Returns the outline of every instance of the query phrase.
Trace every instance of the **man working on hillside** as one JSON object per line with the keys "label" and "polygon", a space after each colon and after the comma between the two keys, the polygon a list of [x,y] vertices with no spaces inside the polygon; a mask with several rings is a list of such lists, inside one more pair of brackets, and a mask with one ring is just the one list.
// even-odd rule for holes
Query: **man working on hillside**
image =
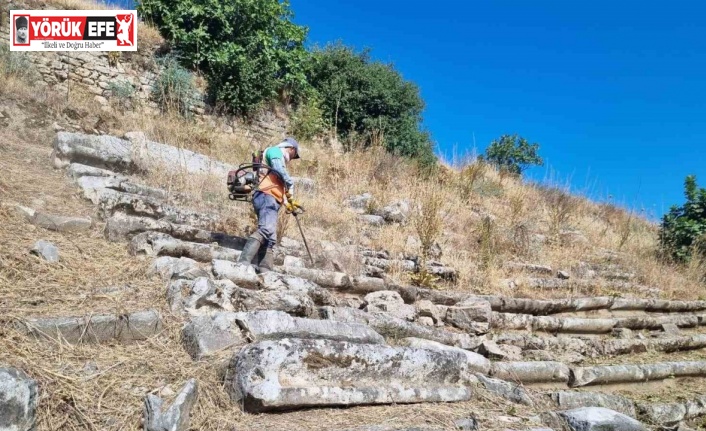
{"label": "man working on hillside", "polygon": [[276,243],[276,235],[278,212],[282,204],[290,212],[296,210],[300,205],[292,198],[293,188],[293,182],[286,168],[289,161],[300,158],[298,142],[292,138],[287,138],[282,142],[275,146],[267,148],[263,153],[262,160],[263,167],[259,171],[260,179],[258,188],[253,195],[253,206],[258,218],[258,229],[248,239],[240,257],[239,262],[250,264],[262,247],[266,247],[265,253],[259,264],[261,273],[272,270],[273,264],[273,248]]}

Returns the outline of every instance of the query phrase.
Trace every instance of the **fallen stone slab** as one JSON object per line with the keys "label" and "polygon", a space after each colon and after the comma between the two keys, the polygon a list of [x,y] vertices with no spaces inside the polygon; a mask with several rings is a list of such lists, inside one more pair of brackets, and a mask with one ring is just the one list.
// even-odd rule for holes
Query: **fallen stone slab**
{"label": "fallen stone slab", "polygon": [[296,316],[314,316],[318,314],[314,303],[310,297],[304,292],[292,291],[283,291],[265,290],[261,291],[237,288],[233,289],[231,300],[235,311],[251,311],[274,310],[281,311]]}
{"label": "fallen stone slab", "polygon": [[292,267],[280,268],[280,272],[309,280],[321,286],[329,288],[341,289],[344,290],[350,288],[351,284],[350,278],[346,274],[338,272],[332,272],[313,269]]}
{"label": "fallen stone slab", "polygon": [[99,177],[103,177],[116,178],[122,180],[127,180],[128,178],[122,175],[112,171],[78,163],[70,163],[67,169],[67,174],[74,179],[77,179],[86,176]]}
{"label": "fallen stone slab", "polygon": [[618,412],[606,408],[598,407],[587,407],[557,412],[566,422],[572,431],[647,431],[646,427],[636,420]]}
{"label": "fallen stone slab", "polygon": [[178,169],[190,174],[206,174],[224,177],[234,167],[191,151],[150,141],[145,138],[143,134],[136,133],[131,135],[131,140],[126,140],[107,135],[89,135],[77,133],[58,132],[53,144],[53,158],[55,167],[60,168],[65,166],[72,162],[124,172],[138,172],[148,170],[153,167],[158,168],[160,166],[172,169]]}
{"label": "fallen stone slab", "polygon": [[526,390],[522,386],[503,380],[487,377],[481,374],[477,374],[476,376],[480,383],[486,390],[512,402],[527,405],[533,405],[533,402]]}
{"label": "fallen stone slab", "polygon": [[169,197],[169,193],[165,190],[151,187],[144,185],[131,182],[126,178],[101,176],[82,176],[76,180],[77,185],[81,188],[86,198],[91,199],[98,194],[99,189],[111,189],[117,191],[136,195],[140,195],[154,198],[159,200],[166,201]]}
{"label": "fallen stone slab", "polygon": [[128,252],[133,255],[186,257],[203,262],[210,262],[217,259],[222,260],[237,261],[242,251],[223,247],[213,244],[205,244],[183,241],[166,234],[158,232],[144,232],[133,236],[128,247]]}
{"label": "fallen stone slab", "polygon": [[168,281],[174,279],[184,279],[193,280],[202,277],[208,277],[208,271],[200,267],[195,260],[184,257],[177,258],[166,256],[162,256],[154,260],[147,272],[147,276],[159,275],[163,280]]}
{"label": "fallen stone slab", "polygon": [[30,251],[31,254],[38,256],[50,263],[55,263],[59,261],[59,249],[52,243],[48,241],[44,240],[40,240],[35,243]]}
{"label": "fallen stone slab", "polygon": [[680,328],[695,327],[699,325],[698,317],[694,315],[669,315],[665,316],[641,316],[621,318],[616,318],[616,328],[626,328],[634,330],[646,329],[655,330],[662,329],[662,325],[667,324],[673,324]]}
{"label": "fallen stone slab", "polygon": [[7,431],[30,431],[35,430],[36,422],[38,399],[38,387],[36,381],[32,379],[19,369],[2,367],[0,370],[0,430]]}
{"label": "fallen stone slab", "polygon": [[144,340],[157,334],[161,331],[162,323],[159,313],[155,310],[147,310],[120,315],[96,315],[85,317],[44,318],[30,318],[19,323],[17,329],[26,335],[34,337],[39,340],[65,341],[71,344],[86,343],[96,343],[114,340],[125,342]]}
{"label": "fallen stone slab", "polygon": [[194,280],[181,279],[173,280],[169,285],[167,292],[167,301],[173,313],[188,313],[193,314],[204,313],[215,310],[218,311],[235,311],[231,299],[236,288],[235,284],[227,280],[214,281],[206,277],[200,277]]}
{"label": "fallen stone slab", "polygon": [[213,274],[220,279],[227,279],[232,281],[239,287],[243,288],[256,289],[260,287],[261,281],[255,269],[252,265],[228,261],[216,259],[212,261]]}
{"label": "fallen stone slab", "polygon": [[270,271],[262,275],[262,288],[266,290],[295,291],[307,294],[317,306],[335,306],[338,302],[337,298],[328,290],[308,280],[298,277]]}
{"label": "fallen stone slab", "polygon": [[629,399],[618,395],[593,392],[560,391],[549,394],[551,399],[560,409],[568,410],[585,407],[601,407],[613,410],[633,418],[637,417],[635,403]]}
{"label": "fallen stone slab", "polygon": [[237,313],[236,321],[246,337],[250,341],[274,340],[287,338],[308,339],[322,339],[370,344],[385,344],[384,338],[379,334],[366,325],[359,324],[293,317],[283,312],[269,310],[245,313]]}
{"label": "fallen stone slab", "polygon": [[190,379],[182,388],[174,401],[165,412],[163,411],[164,401],[156,395],[150,394],[146,397],[144,404],[144,431],[188,431],[190,423],[190,412],[198,397],[198,385],[196,379]]}
{"label": "fallen stone slab", "polygon": [[518,381],[524,384],[568,384],[570,376],[570,369],[564,363],[549,361],[533,361],[531,362],[495,362],[491,368],[491,376],[497,378],[510,381]]}
{"label": "fallen stone slab", "polygon": [[669,362],[652,364],[632,365],[610,365],[587,367],[577,367],[572,369],[570,386],[575,387],[594,385],[605,385],[625,383],[640,383],[651,381],[662,380],[668,378],[691,377],[706,377],[706,362],[699,361],[691,362]]}
{"label": "fallen stone slab", "polygon": [[386,282],[381,278],[366,276],[355,276],[351,278],[351,292],[356,293],[364,294],[381,291],[384,291],[388,289]]}
{"label": "fallen stone slab", "polygon": [[394,291],[387,291],[383,290],[381,291],[373,292],[368,294],[363,298],[366,303],[365,311],[373,313],[376,312],[384,312],[394,317],[410,321],[413,321],[416,317],[416,310],[413,305],[405,304],[398,292]]}
{"label": "fallen stone slab", "polygon": [[395,339],[411,337],[425,339],[460,348],[470,350],[478,347],[482,340],[467,334],[458,333],[421,325],[385,315],[384,313],[368,313],[364,311],[345,307],[321,307],[319,311],[323,319],[364,324],[368,325],[382,335]]}
{"label": "fallen stone slab", "polygon": [[284,339],[276,341],[265,341],[249,345],[233,356],[229,366],[230,372],[226,387],[233,401],[242,407],[244,411],[252,413],[313,407],[463,401],[471,398],[473,392],[466,384],[470,375],[465,362],[465,357],[459,353],[386,346],[377,344],[362,344],[325,340]]}
{"label": "fallen stone slab", "polygon": [[92,219],[89,217],[72,217],[62,216],[36,211],[33,217],[29,220],[31,224],[53,231],[71,233],[86,231],[92,227]]}
{"label": "fallen stone slab", "polygon": [[488,374],[492,363],[482,355],[459,348],[450,346],[429,340],[411,337],[408,337],[398,341],[398,345],[420,349],[425,349],[443,351],[453,351],[463,354],[466,358],[470,370],[483,374]]}
{"label": "fallen stone slab", "polygon": [[691,420],[706,415],[706,396],[700,396],[682,402],[670,403],[660,403],[654,404],[638,403],[638,409],[641,415],[652,423],[667,426],[677,426],[681,421]]}
{"label": "fallen stone slab", "polygon": [[229,312],[217,312],[211,315],[199,316],[194,316],[182,329],[182,343],[185,349],[192,359],[197,361],[213,355],[219,352],[241,346],[247,342],[236,322],[237,313]]}
{"label": "fallen stone slab", "polygon": [[448,306],[444,321],[453,326],[473,334],[483,334],[489,331],[492,314],[491,306],[489,302],[484,300],[474,298],[470,298],[456,304],[455,306]]}
{"label": "fallen stone slab", "polygon": [[122,192],[106,188],[98,189],[83,189],[84,196],[97,206],[102,217],[106,219],[117,212],[123,212],[129,215],[138,216],[143,216],[166,220],[173,223],[204,227],[209,226],[218,221],[218,216],[216,215],[170,205],[159,199],[153,197],[130,193]]}
{"label": "fallen stone slab", "polygon": [[495,341],[487,340],[481,343],[478,349],[478,352],[486,357],[496,360],[506,359],[511,360],[519,360],[519,358],[514,358],[510,356],[512,356],[508,351],[510,347],[516,347],[514,346],[503,346],[503,349],[494,342]]}
{"label": "fallen stone slab", "polygon": [[382,226],[386,223],[383,217],[375,215],[364,214],[362,215],[358,215],[358,221],[359,219],[362,223],[377,227]]}

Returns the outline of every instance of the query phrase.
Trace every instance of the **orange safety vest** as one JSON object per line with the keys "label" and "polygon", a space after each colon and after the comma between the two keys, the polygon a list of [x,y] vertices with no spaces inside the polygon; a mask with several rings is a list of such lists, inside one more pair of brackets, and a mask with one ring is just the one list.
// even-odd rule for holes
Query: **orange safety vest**
{"label": "orange safety vest", "polygon": [[268,168],[261,168],[259,172],[259,179],[258,191],[268,194],[274,197],[279,204],[283,203],[286,187],[284,183],[276,172],[268,169],[269,167],[265,162],[264,158],[263,156],[262,164]]}

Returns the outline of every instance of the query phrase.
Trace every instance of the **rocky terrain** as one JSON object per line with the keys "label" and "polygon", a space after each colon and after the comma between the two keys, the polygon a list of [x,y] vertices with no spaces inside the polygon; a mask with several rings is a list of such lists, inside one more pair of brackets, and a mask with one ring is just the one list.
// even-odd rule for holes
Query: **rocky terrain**
{"label": "rocky terrain", "polygon": [[[699,427],[706,408],[703,391],[706,374],[706,301],[661,299],[658,287],[637,285],[617,252],[602,251],[610,263],[587,263],[561,272],[542,264],[508,262],[507,271],[524,273],[523,284],[554,293],[552,300],[472,293],[458,288],[431,289],[404,284],[388,274],[391,267],[415,273],[420,262],[413,257],[395,256],[385,250],[309,238],[316,246],[312,263],[299,239],[284,237],[277,248],[276,271],[259,275],[252,266],[235,263],[246,238],[219,230],[225,213],[217,208],[192,208],[187,194],[146,184],[150,169],[179,169],[186,175],[223,175],[231,166],[196,153],[153,142],[136,132],[123,138],[104,135],[47,131],[32,142],[10,138],[2,142],[2,234],[3,238],[0,352],[0,429],[237,429],[318,429],[325,430],[452,429],[523,430],[686,429]],[[403,222],[407,203],[395,203],[374,214],[365,214],[364,196],[352,196],[346,203],[362,224],[384,225]],[[597,281],[631,293],[618,296],[584,296],[571,294],[577,286],[589,286]],[[441,279],[454,280],[456,269],[431,260],[426,268]],[[298,185],[316,194],[316,181],[298,177]],[[344,264],[353,255],[358,265]]]}

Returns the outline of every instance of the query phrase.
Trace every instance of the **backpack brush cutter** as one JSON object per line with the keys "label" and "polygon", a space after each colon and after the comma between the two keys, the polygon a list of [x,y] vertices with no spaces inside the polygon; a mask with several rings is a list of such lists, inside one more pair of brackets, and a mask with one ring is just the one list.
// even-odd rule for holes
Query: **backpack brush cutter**
{"label": "backpack brush cutter", "polygon": [[[229,193],[228,197],[232,200],[237,201],[251,202],[253,192],[258,188],[260,180],[259,172],[262,169],[266,170],[266,175],[273,173],[282,179],[280,174],[266,165],[262,163],[264,153],[260,150],[259,154],[252,153],[252,163],[244,163],[238,166],[236,170],[229,171],[227,177],[227,186]],[[314,261],[298,218],[298,214],[302,214],[306,211],[300,206],[293,211],[287,211],[288,214],[292,214],[295,218],[299,230],[309,257],[313,265]]]}

